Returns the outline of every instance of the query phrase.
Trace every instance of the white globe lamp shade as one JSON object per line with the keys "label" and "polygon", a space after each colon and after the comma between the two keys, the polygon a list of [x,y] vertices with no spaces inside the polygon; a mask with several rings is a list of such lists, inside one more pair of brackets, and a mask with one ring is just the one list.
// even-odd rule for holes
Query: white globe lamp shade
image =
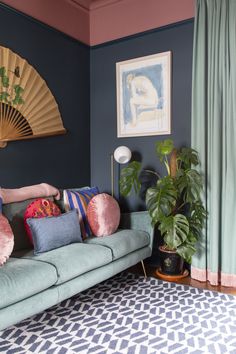
{"label": "white globe lamp shade", "polygon": [[120,164],[124,164],[130,161],[131,157],[132,154],[130,149],[128,147],[124,146],[120,146],[116,148],[114,152],[114,158],[116,162]]}

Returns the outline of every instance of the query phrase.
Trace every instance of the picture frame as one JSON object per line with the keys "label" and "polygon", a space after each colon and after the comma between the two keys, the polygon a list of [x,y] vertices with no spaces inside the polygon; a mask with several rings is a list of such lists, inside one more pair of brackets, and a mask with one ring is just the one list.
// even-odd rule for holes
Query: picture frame
{"label": "picture frame", "polygon": [[117,135],[119,138],[126,137],[149,136],[156,135],[166,135],[171,134],[171,52],[167,51],[161,53],[128,60],[116,63],[116,79],[117,101]]}

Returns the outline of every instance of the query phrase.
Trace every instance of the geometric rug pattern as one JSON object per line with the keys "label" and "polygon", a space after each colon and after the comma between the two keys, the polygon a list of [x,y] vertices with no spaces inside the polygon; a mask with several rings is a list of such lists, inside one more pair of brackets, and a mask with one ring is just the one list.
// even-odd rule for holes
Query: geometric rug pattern
{"label": "geometric rug pattern", "polygon": [[122,273],[65,301],[0,333],[0,354],[26,354],[30,353],[51,354],[145,354],[188,354],[212,354],[236,354],[236,297],[224,294],[158,280],[154,278],[146,278],[133,274]]}

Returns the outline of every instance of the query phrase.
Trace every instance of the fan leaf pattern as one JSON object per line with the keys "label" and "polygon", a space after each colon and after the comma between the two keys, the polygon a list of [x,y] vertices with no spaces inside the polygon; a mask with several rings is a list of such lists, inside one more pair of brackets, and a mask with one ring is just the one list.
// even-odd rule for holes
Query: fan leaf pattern
{"label": "fan leaf pattern", "polygon": [[62,134],[66,133],[56,101],[46,83],[36,70],[25,60],[8,48],[0,46],[0,147],[6,146],[6,142],[23,139],[29,139],[46,136]]}

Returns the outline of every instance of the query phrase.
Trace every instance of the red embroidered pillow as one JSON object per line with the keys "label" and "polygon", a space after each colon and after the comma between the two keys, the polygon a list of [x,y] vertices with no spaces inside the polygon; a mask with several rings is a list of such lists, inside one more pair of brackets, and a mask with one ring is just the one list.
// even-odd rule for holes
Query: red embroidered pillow
{"label": "red embroidered pillow", "polygon": [[110,235],[116,231],[119,225],[120,219],[120,210],[119,206],[117,202],[114,198],[104,192],[93,197],[89,203],[87,210],[87,216],[90,227],[94,236],[105,236]]}
{"label": "red embroidered pillow", "polygon": [[57,216],[61,214],[61,212],[58,206],[53,202],[47,199],[43,198],[38,198],[40,199],[37,199],[31,203],[30,203],[26,209],[24,216],[24,223],[26,231],[31,243],[32,243],[33,246],[33,241],[31,231],[26,221],[26,219],[31,218],[41,218],[51,216]]}

